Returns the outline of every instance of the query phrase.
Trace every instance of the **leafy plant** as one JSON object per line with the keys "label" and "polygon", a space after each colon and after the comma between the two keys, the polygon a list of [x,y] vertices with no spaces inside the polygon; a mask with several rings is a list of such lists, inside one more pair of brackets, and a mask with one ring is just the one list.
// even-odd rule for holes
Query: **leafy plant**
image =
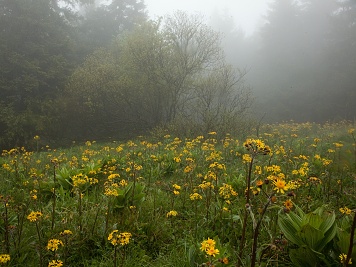
{"label": "leafy plant", "polygon": [[335,214],[333,213],[326,212],[324,206],[318,208],[314,211],[306,214],[298,207],[296,208],[296,212],[291,212],[287,213],[279,212],[278,223],[281,230],[287,239],[297,247],[295,248],[290,248],[289,254],[294,266],[320,266],[321,262],[322,262],[328,266],[330,265],[328,257],[328,246],[335,236],[337,232],[337,228],[335,218]]}

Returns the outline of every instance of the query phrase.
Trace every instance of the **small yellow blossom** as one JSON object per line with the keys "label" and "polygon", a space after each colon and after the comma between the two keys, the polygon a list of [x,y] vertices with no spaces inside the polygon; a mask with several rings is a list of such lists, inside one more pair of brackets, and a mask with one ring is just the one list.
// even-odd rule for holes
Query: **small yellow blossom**
{"label": "small yellow blossom", "polygon": [[64,246],[63,242],[61,240],[57,239],[50,239],[48,242],[47,246],[47,250],[55,251],[59,249],[59,246]]}
{"label": "small yellow blossom", "polygon": [[166,215],[166,217],[176,217],[178,214],[178,212],[174,210],[169,211]]}
{"label": "small yellow blossom", "polygon": [[346,206],[344,207],[339,209],[340,212],[344,214],[349,215],[352,213],[352,210],[348,208]]}
{"label": "small yellow blossom", "polygon": [[190,199],[193,200],[197,200],[202,199],[202,196],[198,193],[194,193],[190,195]]}
{"label": "small yellow blossom", "polygon": [[10,262],[10,255],[8,254],[0,254],[0,264],[6,264],[9,260]]}
{"label": "small yellow blossom", "polygon": [[59,267],[63,266],[63,262],[60,260],[51,260],[53,261],[49,262],[48,267]]}
{"label": "small yellow blossom", "polygon": [[127,232],[118,233],[118,230],[114,230],[109,234],[108,239],[112,245],[116,246],[119,244],[123,246],[129,244],[130,240],[130,239],[132,236],[132,234]]}
{"label": "small yellow blossom", "polygon": [[287,189],[288,191],[288,186],[284,180],[277,178],[279,179],[276,179],[273,183],[275,186],[274,190],[275,190],[279,193],[285,194],[284,193]]}
{"label": "small yellow blossom", "polygon": [[[340,261],[342,264],[346,264],[345,263],[347,259],[347,255],[343,253],[339,255]],[[347,264],[350,265],[352,264],[352,259],[350,258]]]}
{"label": "small yellow blossom", "polygon": [[43,215],[41,212],[37,211],[32,211],[27,217],[27,219],[31,222],[35,222],[39,220]]}
{"label": "small yellow blossom", "polygon": [[177,190],[180,190],[181,188],[182,187],[176,184],[173,184],[173,188]]}
{"label": "small yellow blossom", "polygon": [[65,230],[60,233],[61,236],[65,236],[72,235],[73,234],[71,230]]}

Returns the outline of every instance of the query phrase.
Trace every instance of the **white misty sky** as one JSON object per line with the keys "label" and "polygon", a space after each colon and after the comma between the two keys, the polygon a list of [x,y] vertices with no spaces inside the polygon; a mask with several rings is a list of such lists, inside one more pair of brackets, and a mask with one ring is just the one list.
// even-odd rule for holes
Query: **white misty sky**
{"label": "white misty sky", "polygon": [[236,26],[240,26],[248,35],[252,33],[260,21],[261,15],[266,13],[268,4],[272,0],[145,0],[145,2],[149,16],[153,18],[157,16],[163,16],[171,13],[176,10],[183,10],[196,13],[197,12],[203,14],[208,19],[215,9],[221,14],[224,14],[226,9],[229,15],[233,16]]}

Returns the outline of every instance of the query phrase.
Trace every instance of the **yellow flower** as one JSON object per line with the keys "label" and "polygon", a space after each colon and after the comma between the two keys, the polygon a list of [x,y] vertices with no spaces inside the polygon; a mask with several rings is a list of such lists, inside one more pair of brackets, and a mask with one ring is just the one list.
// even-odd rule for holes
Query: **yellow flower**
{"label": "yellow flower", "polygon": [[177,190],[180,190],[181,188],[182,187],[176,184],[173,184],[173,188]]}
{"label": "yellow flower", "polygon": [[50,239],[48,242],[47,246],[47,250],[55,251],[58,250],[58,249],[60,245],[63,246],[64,246],[63,242],[61,240],[57,239]]}
{"label": "yellow flower", "polygon": [[60,260],[51,260],[53,261],[49,262],[48,267],[59,267],[63,266],[63,262]]}
{"label": "yellow flower", "polygon": [[178,214],[178,212],[174,210],[169,211],[166,215],[166,217],[176,217]]}
{"label": "yellow flower", "polygon": [[10,255],[8,254],[0,254],[0,264],[4,264],[8,262],[9,260],[10,262]]}
{"label": "yellow flower", "polygon": [[129,244],[132,234],[127,232],[119,233],[118,234],[118,230],[114,230],[109,234],[108,239],[112,245],[116,246],[119,244],[123,246],[127,244]]}
{"label": "yellow flower", "polygon": [[293,208],[293,204],[291,200],[289,199],[285,201],[284,204],[285,207],[288,211],[292,209]]}
{"label": "yellow flower", "polygon": [[120,184],[120,186],[124,187],[128,185],[128,182],[124,179],[122,179],[119,184]]}
{"label": "yellow flower", "polygon": [[344,208],[340,208],[339,211],[344,214],[348,215],[351,214],[352,210],[348,208],[345,206]]}
{"label": "yellow flower", "polygon": [[110,174],[107,179],[111,181],[112,180],[116,178],[119,178],[120,176],[121,175],[116,173],[114,174]]}
{"label": "yellow flower", "polygon": [[190,195],[190,199],[193,200],[197,200],[202,199],[202,196],[201,195],[197,193],[194,193]]}
{"label": "yellow flower", "polygon": [[211,247],[215,247],[216,242],[215,241],[215,240],[209,238],[206,240],[202,241],[201,246],[200,250],[201,249],[203,251],[205,251]]}
{"label": "yellow flower", "polygon": [[36,212],[32,211],[27,217],[27,219],[31,222],[35,222],[39,220],[43,215],[41,212],[37,211]]}
{"label": "yellow flower", "polygon": [[243,162],[244,162],[248,163],[252,161],[252,159],[250,155],[251,154],[245,154],[242,156]]}
{"label": "yellow flower", "polygon": [[200,250],[205,252],[207,255],[215,257],[218,253],[219,255],[219,250],[215,248],[215,246],[216,242],[212,239],[208,238],[208,239],[203,241],[201,244],[201,246]]}
{"label": "yellow flower", "polygon": [[59,234],[62,236],[72,235],[73,234],[71,230],[65,230]]}
{"label": "yellow flower", "polygon": [[[343,265],[345,263],[347,259],[347,255],[343,253],[339,255],[340,261]],[[350,258],[347,264],[351,265],[352,263],[352,259]]]}
{"label": "yellow flower", "polygon": [[256,183],[257,188],[258,187],[262,187],[264,183],[265,182],[261,180],[257,180]]}
{"label": "yellow flower", "polygon": [[284,193],[287,189],[288,191],[288,186],[284,180],[277,178],[273,183],[275,186],[274,190],[275,190],[279,193],[285,194]]}
{"label": "yellow flower", "polygon": [[206,253],[210,256],[211,256],[215,257],[218,253],[219,255],[219,250],[214,248],[215,247],[213,247],[209,248],[207,251],[206,249]]}

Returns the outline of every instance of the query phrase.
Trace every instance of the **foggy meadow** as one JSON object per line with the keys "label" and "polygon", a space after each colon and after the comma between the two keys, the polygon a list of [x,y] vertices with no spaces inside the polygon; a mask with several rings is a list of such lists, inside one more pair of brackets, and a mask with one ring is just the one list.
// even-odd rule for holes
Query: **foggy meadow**
{"label": "foggy meadow", "polygon": [[272,0],[252,31],[247,32],[238,24],[231,8],[219,6],[206,15],[188,10],[174,10],[161,17],[149,16],[150,6],[139,0],[0,0],[0,167],[0,266],[301,266],[354,266],[356,261],[354,242],[356,224],[355,205],[356,155],[355,123],[356,115],[356,2],[352,0]]}

